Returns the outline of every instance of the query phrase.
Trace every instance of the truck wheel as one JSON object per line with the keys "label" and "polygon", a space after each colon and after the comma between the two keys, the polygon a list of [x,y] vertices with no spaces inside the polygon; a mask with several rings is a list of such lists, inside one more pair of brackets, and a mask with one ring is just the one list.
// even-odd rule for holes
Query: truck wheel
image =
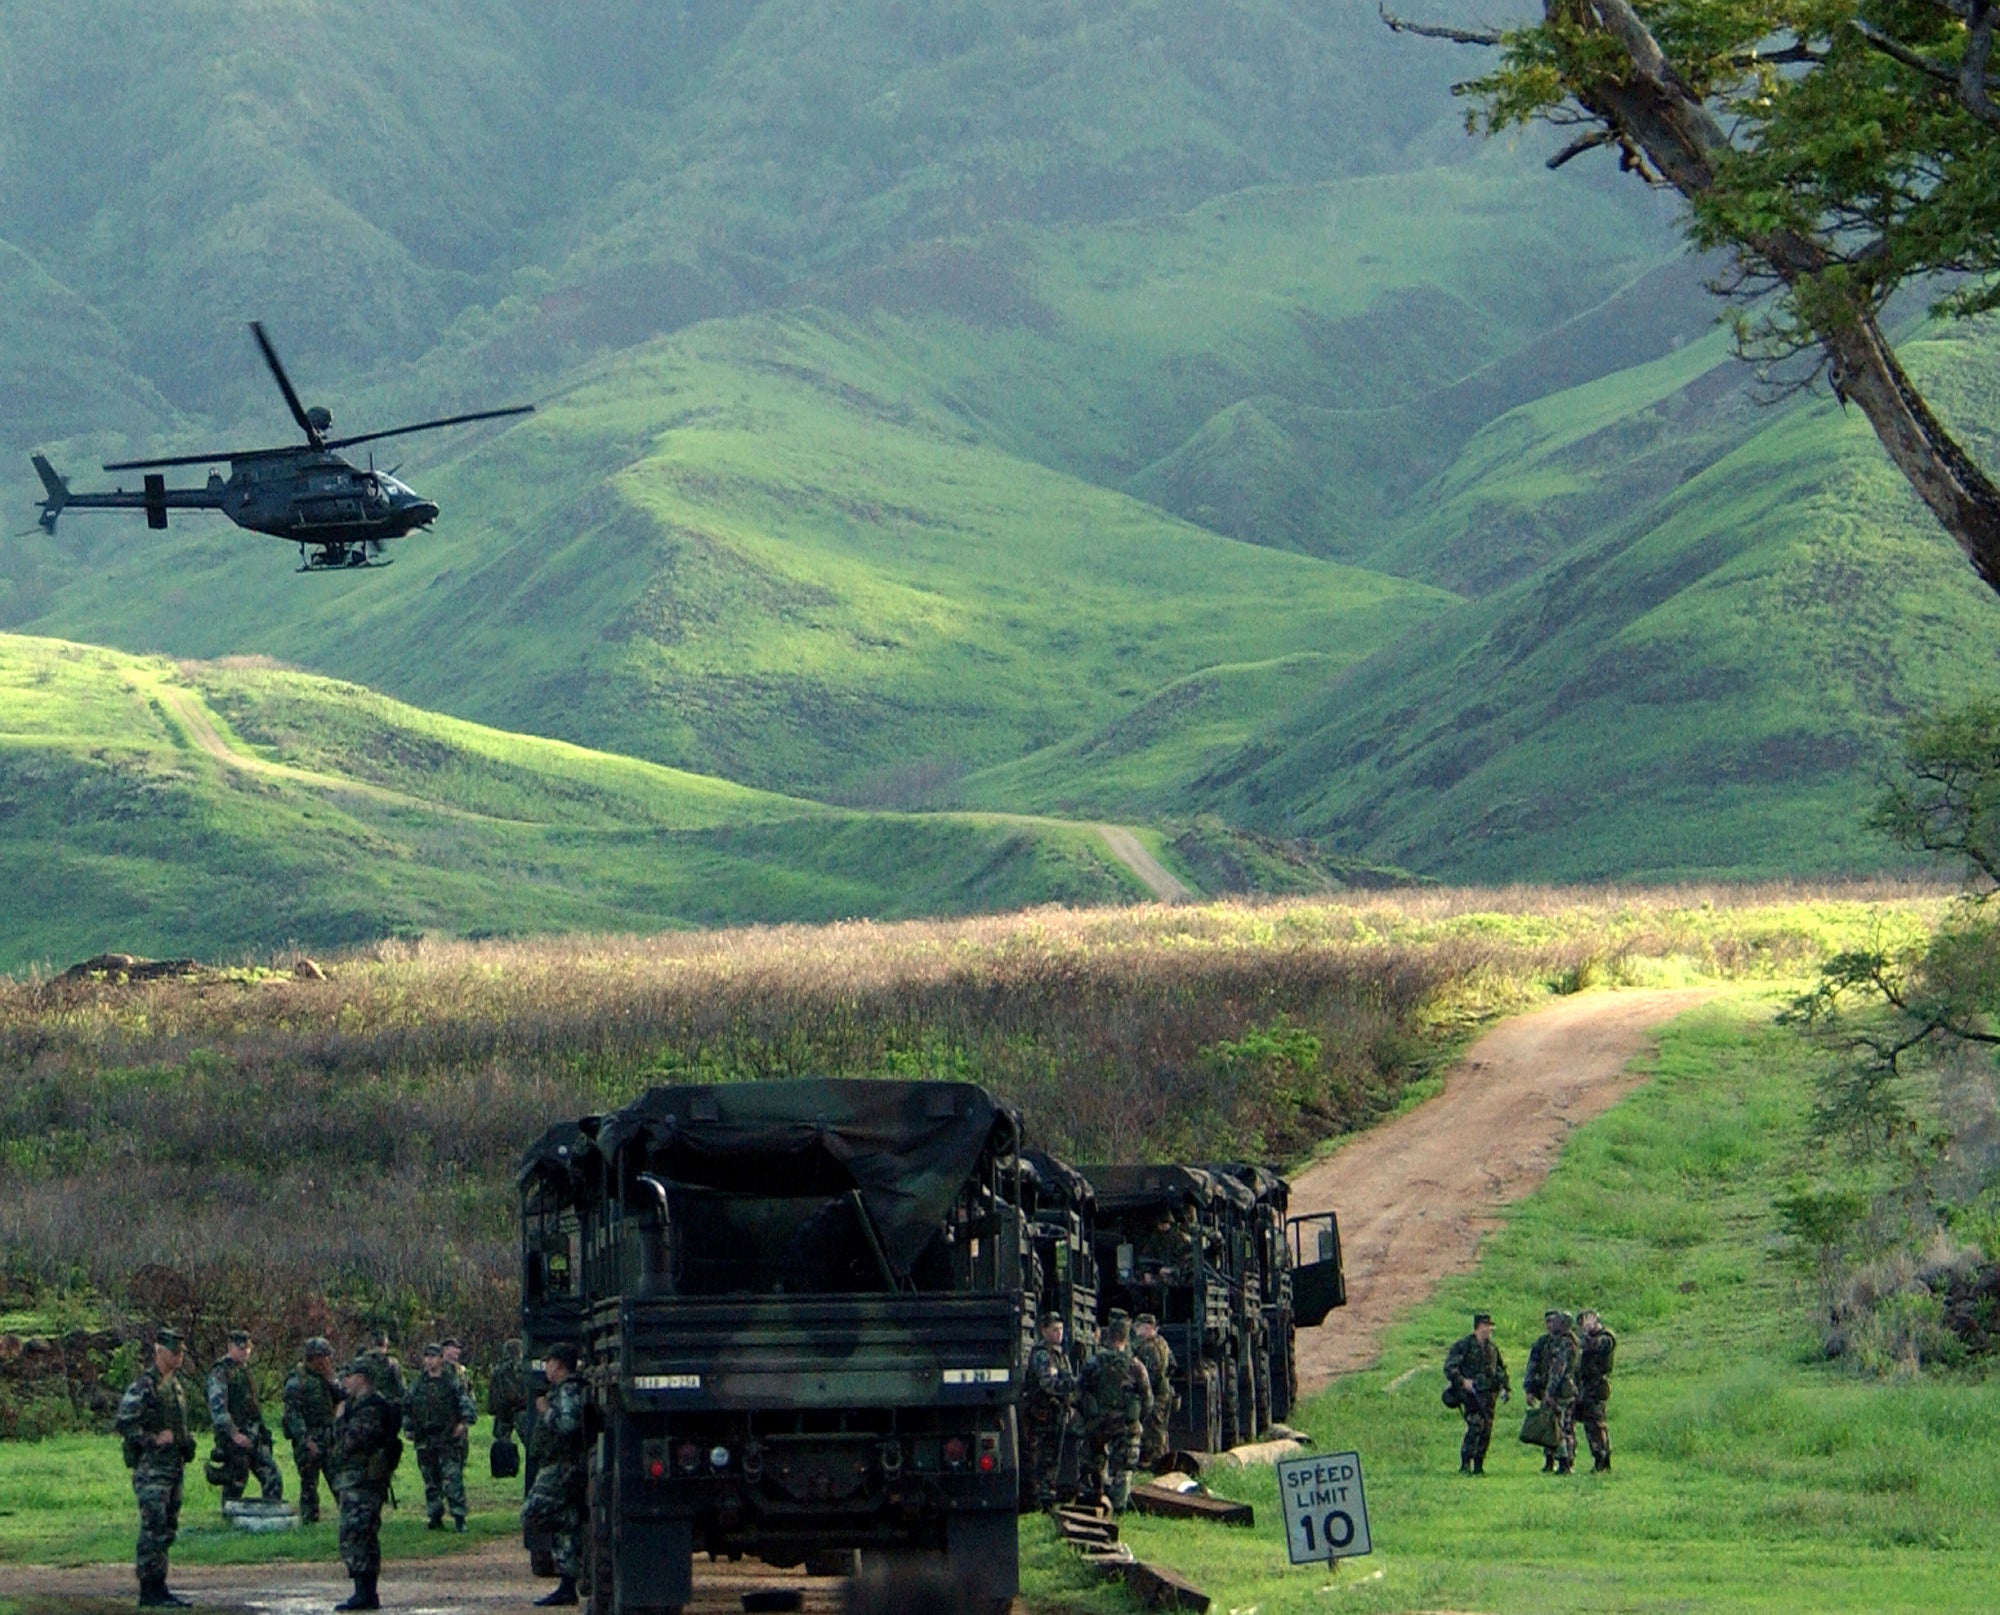
{"label": "truck wheel", "polygon": [[990,1512],[947,1516],[946,1563],[951,1578],[970,1609],[1005,1612],[1019,1592],[1018,1522],[1014,1513]]}

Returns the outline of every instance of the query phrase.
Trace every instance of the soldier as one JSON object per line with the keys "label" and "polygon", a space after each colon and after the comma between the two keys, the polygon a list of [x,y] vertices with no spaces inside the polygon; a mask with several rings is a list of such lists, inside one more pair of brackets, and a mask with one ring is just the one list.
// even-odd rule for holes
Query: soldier
{"label": "soldier", "polygon": [[1566,1475],[1572,1472],[1575,1444],[1575,1419],[1579,1386],[1577,1376],[1580,1348],[1569,1315],[1554,1308],[1545,1313],[1545,1332],[1531,1347],[1523,1388],[1531,1403],[1545,1400],[1556,1413],[1558,1444],[1546,1450],[1544,1470]]}
{"label": "soldier", "polygon": [[230,1330],[226,1354],[214,1364],[207,1378],[206,1395],[215,1444],[209,1463],[210,1475],[219,1470],[223,1504],[240,1500],[253,1470],[259,1482],[261,1499],[266,1503],[283,1501],[284,1483],[273,1456],[271,1436],[263,1421],[255,1380],[248,1366],[252,1351],[252,1340],[245,1329]]}
{"label": "soldier", "polygon": [[1449,1350],[1444,1365],[1447,1405],[1456,1406],[1463,1416],[1466,1427],[1461,1449],[1461,1474],[1483,1475],[1497,1404],[1511,1398],[1510,1376],[1499,1349],[1493,1343],[1493,1318],[1482,1311],[1473,1316],[1473,1332],[1457,1341]]}
{"label": "soldier", "polygon": [[478,1414],[465,1380],[451,1370],[438,1343],[423,1347],[421,1371],[407,1394],[404,1413],[405,1427],[415,1450],[425,1489],[428,1529],[441,1530],[446,1507],[451,1511],[455,1531],[464,1532],[467,1509],[463,1469],[469,1450],[469,1431]]}
{"label": "soldier", "polygon": [[574,1345],[562,1344],[552,1348],[543,1362],[549,1390],[536,1401],[533,1439],[539,1466],[522,1512],[524,1528],[551,1536],[558,1587],[535,1604],[545,1607],[578,1604],[583,1508],[587,1479],[585,1465],[585,1401],[576,1374],[580,1356]]}
{"label": "soldier", "polygon": [[1093,1502],[1107,1497],[1115,1514],[1129,1506],[1132,1468],[1136,1465],[1145,1417],[1153,1401],[1145,1368],[1128,1351],[1129,1317],[1121,1308],[1109,1313],[1100,1346],[1083,1371],[1078,1411],[1084,1423],[1086,1470],[1079,1480],[1083,1497]]}
{"label": "soldier", "polygon": [[400,1407],[385,1396],[376,1382],[377,1364],[371,1353],[349,1364],[344,1373],[344,1397],[334,1425],[331,1476],[339,1503],[339,1552],[354,1585],[350,1598],[333,1607],[340,1611],[379,1610],[380,1533],[382,1513],[402,1450]]}
{"label": "soldier", "polygon": [[373,1370],[371,1379],[383,1396],[401,1406],[407,1391],[403,1367],[390,1350],[390,1337],[387,1329],[377,1328],[370,1335],[371,1344],[358,1355],[371,1363]]}
{"label": "soldier", "polygon": [[301,1524],[315,1524],[319,1518],[319,1480],[330,1460],[335,1412],[343,1394],[332,1370],[332,1346],[324,1337],[314,1337],[305,1342],[301,1358],[284,1383],[282,1429],[290,1440],[299,1478],[299,1517]]}
{"label": "soldier", "polygon": [[1582,1334],[1578,1374],[1579,1392],[1576,1417],[1583,1426],[1593,1458],[1593,1474],[1611,1469],[1611,1453],[1606,1415],[1616,1338],[1602,1323],[1596,1310],[1584,1310],[1579,1317]]}
{"label": "soldier", "polygon": [[1168,1445],[1168,1426],[1179,1399],[1173,1378],[1177,1365],[1170,1344],[1159,1332],[1156,1317],[1150,1313],[1140,1313],[1135,1321],[1136,1337],[1132,1355],[1146,1368],[1152,1395],[1152,1409],[1144,1420],[1139,1460],[1142,1466],[1153,1466],[1165,1455]]}
{"label": "soldier", "polygon": [[1054,1507],[1065,1432],[1073,1415],[1077,1383],[1064,1342],[1065,1324],[1060,1313],[1052,1309],[1041,1318],[1040,1339],[1029,1354],[1021,1407],[1021,1429],[1025,1448],[1022,1466],[1024,1478],[1032,1488],[1032,1506],[1044,1509]]}
{"label": "soldier", "polygon": [[188,1607],[191,1602],[172,1593],[166,1585],[169,1551],[177,1535],[185,1465],[195,1456],[196,1444],[189,1428],[186,1390],[178,1374],[184,1358],[184,1342],[178,1331],[163,1327],[156,1332],[151,1364],[123,1394],[115,1418],[140,1515],[135,1560],[140,1608]]}
{"label": "soldier", "polygon": [[497,1442],[515,1435],[515,1422],[526,1406],[525,1379],[521,1357],[522,1347],[518,1338],[504,1342],[500,1361],[495,1367],[489,1379],[486,1410],[494,1418],[493,1437]]}

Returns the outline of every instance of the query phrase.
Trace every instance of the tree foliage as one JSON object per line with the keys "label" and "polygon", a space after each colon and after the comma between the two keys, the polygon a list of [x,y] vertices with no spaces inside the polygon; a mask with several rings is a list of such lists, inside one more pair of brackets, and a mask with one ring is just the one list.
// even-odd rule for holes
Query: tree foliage
{"label": "tree foliage", "polygon": [[1544,0],[1541,22],[1513,30],[1442,28],[1388,18],[1392,27],[1498,49],[1498,66],[1456,88],[1472,101],[1469,126],[1491,132],[1540,120],[1579,131],[1550,166],[1603,146],[1617,150],[1624,168],[1687,198],[1694,241],[1734,253],[1743,303],[1736,320],[1747,351],[1762,358],[1816,349],[1837,396],[1862,407],[1895,462],[1993,588],[2000,591],[2000,490],[1940,421],[1897,361],[1877,322],[1889,298],[1904,286],[1946,276],[1940,310],[1967,317],[2000,307],[2000,114],[1991,97],[1996,0]]}

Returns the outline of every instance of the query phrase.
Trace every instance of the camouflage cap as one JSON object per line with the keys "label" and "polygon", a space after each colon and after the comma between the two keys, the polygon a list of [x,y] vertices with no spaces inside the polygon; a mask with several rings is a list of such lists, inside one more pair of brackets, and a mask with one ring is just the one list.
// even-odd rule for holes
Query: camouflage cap
{"label": "camouflage cap", "polygon": [[517,1338],[511,1338],[503,1343],[502,1354],[504,1358],[513,1359],[520,1357],[522,1350],[522,1342]]}
{"label": "camouflage cap", "polygon": [[302,1355],[307,1361],[322,1357],[331,1357],[333,1353],[331,1342],[323,1336],[315,1336],[307,1339],[302,1346]]}
{"label": "camouflage cap", "polygon": [[1066,1322],[1060,1310],[1052,1307],[1043,1310],[1039,1319],[1039,1327],[1046,1329],[1052,1326],[1062,1326]]}
{"label": "camouflage cap", "polygon": [[421,1352],[422,1357],[426,1359],[442,1356],[442,1346],[436,1342],[428,1342],[423,1345]]}
{"label": "camouflage cap", "polygon": [[1477,1312],[1473,1315],[1472,1323],[1474,1330],[1483,1325],[1490,1325],[1494,1321],[1491,1313]]}
{"label": "camouflage cap", "polygon": [[184,1349],[184,1338],[181,1332],[169,1326],[161,1326],[155,1333],[155,1344],[170,1351],[180,1351]]}
{"label": "camouflage cap", "polygon": [[232,1345],[247,1345],[251,1343],[251,1336],[247,1330],[240,1328],[234,1328],[229,1331],[227,1336],[228,1342]]}
{"label": "camouflage cap", "polygon": [[343,1376],[359,1376],[365,1378],[372,1387],[376,1382],[377,1369],[374,1362],[365,1356],[356,1358],[348,1363],[341,1371]]}
{"label": "camouflage cap", "polygon": [[1545,1323],[1552,1322],[1565,1316],[1560,1309],[1551,1307],[1545,1310],[1544,1317]]}
{"label": "camouflage cap", "polygon": [[1133,1320],[1135,1325],[1157,1327],[1158,1321],[1155,1315],[1149,1312],[1142,1312]]}
{"label": "camouflage cap", "polygon": [[1573,1332],[1573,1321],[1567,1312],[1558,1311],[1552,1314],[1555,1320],[1558,1332]]}
{"label": "camouflage cap", "polygon": [[1130,1315],[1124,1308],[1112,1308],[1107,1315],[1107,1324],[1116,1325],[1130,1322]]}
{"label": "camouflage cap", "polygon": [[440,1343],[443,1349],[448,1350],[456,1349],[463,1350],[462,1343],[457,1337],[446,1336]]}

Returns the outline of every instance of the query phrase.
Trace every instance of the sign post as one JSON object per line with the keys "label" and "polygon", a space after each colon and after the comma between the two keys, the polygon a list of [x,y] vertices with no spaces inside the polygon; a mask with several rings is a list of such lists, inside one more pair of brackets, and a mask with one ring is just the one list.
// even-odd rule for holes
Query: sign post
{"label": "sign post", "polygon": [[1280,1460],[1275,1467],[1285,1525],[1289,1558],[1292,1565],[1325,1562],[1336,1568],[1341,1558],[1365,1555],[1372,1551],[1359,1454],[1350,1452]]}

